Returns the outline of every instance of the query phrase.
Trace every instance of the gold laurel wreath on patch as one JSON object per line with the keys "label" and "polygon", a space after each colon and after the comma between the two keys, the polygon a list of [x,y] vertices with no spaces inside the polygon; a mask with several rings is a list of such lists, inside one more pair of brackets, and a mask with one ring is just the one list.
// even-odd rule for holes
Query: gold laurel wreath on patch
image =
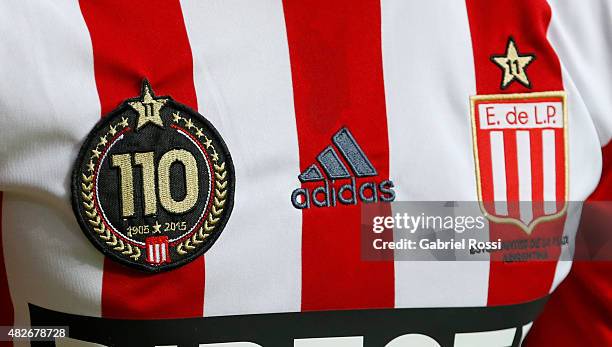
{"label": "gold laurel wreath on patch", "polygon": [[178,244],[176,248],[177,253],[183,255],[197,248],[193,245],[201,244],[214,230],[221,217],[224,210],[224,206],[226,202],[227,189],[227,174],[225,166],[225,161],[219,165],[213,163],[215,179],[215,189],[213,203],[210,213],[204,224],[193,236]]}
{"label": "gold laurel wreath on patch", "polygon": [[[139,248],[128,243],[124,243],[121,239],[119,239],[106,228],[95,208],[93,198],[93,166],[92,161],[98,162],[100,152],[97,151],[99,146],[103,146],[106,142],[97,143],[90,161],[90,167],[91,175],[82,174],[81,195],[84,201],[82,202],[87,216],[88,222],[92,225],[95,232],[107,245],[111,246],[114,250],[135,260],[140,259],[141,253]],[[109,130],[103,138],[105,139],[109,135],[114,136],[118,126],[128,127],[127,119],[123,118],[121,122],[110,126]]]}
{"label": "gold laurel wreath on patch", "polygon": [[[212,208],[209,215],[204,224],[193,236],[178,244],[176,249],[178,254],[183,255],[197,248],[193,246],[202,243],[214,230],[221,217],[226,202],[227,190],[227,173],[224,161],[222,164],[213,164],[215,179],[215,189]],[[116,251],[133,259],[138,260],[141,255],[140,249],[118,238],[106,228],[95,208],[93,193],[93,172],[89,175],[82,173],[81,194],[83,200],[83,204],[88,221],[92,226],[97,235]],[[123,119],[119,123],[110,126],[108,131],[104,138],[109,135],[113,136],[119,126],[127,127],[127,120]],[[90,166],[92,161],[98,162],[100,153],[96,150],[103,144],[102,142],[97,144],[91,157]],[[218,155],[214,145],[211,145],[213,153],[213,157],[218,160]],[[208,143],[208,137],[204,136]]]}
{"label": "gold laurel wreath on patch", "polygon": [[92,190],[93,188],[93,174],[87,176],[82,173],[81,193],[83,200],[83,205],[89,222],[92,226],[97,235],[116,251],[131,258],[138,260],[141,254],[139,247],[133,247],[129,243],[125,243],[120,239],[119,239],[106,228],[100,217],[94,207],[93,194]]}

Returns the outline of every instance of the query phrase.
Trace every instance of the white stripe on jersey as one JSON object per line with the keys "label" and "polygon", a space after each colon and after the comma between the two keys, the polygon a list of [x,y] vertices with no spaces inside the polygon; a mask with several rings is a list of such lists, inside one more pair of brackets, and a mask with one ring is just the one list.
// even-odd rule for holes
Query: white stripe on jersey
{"label": "white stripe on jersey", "polygon": [[0,188],[9,192],[4,195],[2,228],[4,251],[8,280],[15,311],[15,324],[29,325],[28,302],[59,311],[96,316],[100,316],[100,305],[103,255],[91,245],[79,228],[69,204],[69,177],[80,143],[100,117],[100,107],[94,79],[91,41],[77,2],[66,0],[47,2],[28,0],[7,0],[0,3],[0,31],[11,34],[3,38],[4,49],[0,51],[0,77],[0,104],[2,108],[0,119],[0,137],[6,146],[0,146],[0,157],[10,165],[0,165]]}
{"label": "white stripe on jersey", "polygon": [[505,139],[502,131],[490,131],[490,148],[493,189],[493,193],[495,204],[495,213],[503,216],[508,215],[507,196],[507,186],[506,173],[505,156],[504,143]]}
{"label": "white stripe on jersey", "polygon": [[[543,162],[543,196],[545,202],[552,202],[557,201],[556,190],[556,158],[555,134],[554,130],[547,129],[542,132]],[[555,204],[545,203],[544,209],[546,214],[551,214],[555,213],[557,209]]]}
{"label": "white stripe on jersey", "polygon": [[281,1],[208,1],[182,0],[182,6],[193,54],[196,91],[201,113],[213,123],[225,140],[232,153],[236,174],[235,207],[226,228],[218,241],[205,255],[205,290],[204,311],[206,316],[271,312],[300,311],[301,301],[301,211],[294,208],[290,202],[291,191],[299,186],[299,154],[287,38]]}
{"label": "white stripe on jersey", "polygon": [[100,316],[100,309],[103,255],[95,249],[80,230],[69,206],[60,200],[45,198],[41,201],[34,201],[27,195],[5,193],[3,201],[2,231],[5,262],[10,291],[14,307],[15,317],[15,325],[29,325],[28,302],[54,310],[92,316]]}
{"label": "white stripe on jersey", "polygon": [[519,187],[519,198],[520,218],[527,226],[533,218],[533,207],[532,182],[531,159],[530,131],[516,131],[516,138],[517,164]]}
{"label": "white stripe on jersey", "polygon": [[[601,150],[600,143],[596,136],[598,130],[603,130],[604,126],[598,123],[601,127],[596,128],[591,117],[596,115],[590,113],[582,96],[578,90],[574,81],[576,79],[581,79],[587,76],[594,76],[598,74],[569,74],[566,68],[565,62],[582,62],[573,54],[577,54],[581,51],[572,50],[573,47],[567,47],[567,33],[563,32],[563,27],[573,27],[573,23],[565,23],[579,18],[563,13],[569,9],[575,10],[579,8],[594,13],[598,12],[586,2],[576,7],[570,6],[549,0],[552,11],[552,15],[548,39],[562,61],[562,73],[565,90],[567,94],[568,135],[569,179],[569,201],[584,201],[594,190],[599,182],[602,168]],[[588,64],[579,64],[581,68],[589,68]],[[580,21],[580,26],[585,25],[584,21]],[[565,14],[563,18],[558,14]],[[594,40],[596,37],[588,37]]]}
{"label": "white stripe on jersey", "polygon": [[[469,96],[476,93],[473,54],[470,43],[470,33],[465,3],[440,0],[421,2],[397,0],[382,0],[382,41],[384,76],[390,147],[390,177],[394,182],[398,201],[441,200],[474,201],[477,195],[471,139]],[[489,261],[453,262],[395,261],[395,305],[399,307],[482,306],[487,303]]]}
{"label": "white stripe on jersey", "polygon": [[[563,76],[566,90],[570,87],[566,81],[571,81],[572,92],[581,92],[574,97],[582,109],[585,104],[589,106],[581,118],[585,121],[584,125],[594,123],[589,133],[588,142],[591,142],[593,135],[599,135],[600,147],[608,144],[612,137],[612,118],[609,113],[612,108],[612,99],[609,94],[612,89],[612,71],[609,64],[612,59],[612,50],[610,50],[610,18],[612,18],[612,7],[607,0],[586,1],[576,2],[564,0],[547,0],[552,10],[552,17],[548,34],[550,42],[558,55],[563,67]],[[571,116],[572,100],[568,100]],[[576,120],[569,126],[569,130],[576,125]]]}
{"label": "white stripe on jersey", "polygon": [[0,29],[3,34],[3,48],[0,52],[0,104],[1,108],[0,123],[0,158],[9,165],[0,165],[0,191],[6,191],[41,192],[68,199],[69,194],[68,177],[81,142],[99,119],[100,109],[93,73],[93,58],[91,42],[77,2],[69,0],[54,1],[42,4],[32,0],[5,0],[0,3]]}

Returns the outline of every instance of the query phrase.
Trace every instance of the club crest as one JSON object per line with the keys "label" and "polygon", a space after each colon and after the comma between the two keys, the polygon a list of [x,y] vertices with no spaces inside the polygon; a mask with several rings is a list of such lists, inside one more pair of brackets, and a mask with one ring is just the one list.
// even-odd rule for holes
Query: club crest
{"label": "club crest", "polygon": [[531,233],[537,224],[560,217],[565,213],[567,206],[568,184],[567,115],[565,93],[561,91],[537,93],[472,96],[471,101],[471,109],[474,152],[479,200],[484,214],[493,222],[515,224],[527,233]]}
{"label": "club crest", "polygon": [[166,96],[155,96],[149,83],[144,80],[141,96],[126,101],[97,123],[83,144],[74,166],[72,178],[72,205],[80,226],[92,243],[107,256],[125,265],[152,272],[167,270],[183,265],[203,254],[218,238],[229,218],[233,205],[235,178],[231,156],[223,140],[212,124],[198,113]]}

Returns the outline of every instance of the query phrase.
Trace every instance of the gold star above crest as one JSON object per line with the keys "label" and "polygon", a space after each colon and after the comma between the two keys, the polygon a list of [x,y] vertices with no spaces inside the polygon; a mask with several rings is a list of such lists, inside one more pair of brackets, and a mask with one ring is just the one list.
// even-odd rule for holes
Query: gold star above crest
{"label": "gold star above crest", "polygon": [[153,93],[149,83],[145,80],[143,83],[142,93],[139,101],[130,102],[128,103],[132,108],[138,112],[138,119],[136,131],[148,123],[152,123],[162,128],[164,125],[160,116],[160,110],[165,105],[169,98],[157,98],[154,93]]}
{"label": "gold star above crest", "polygon": [[160,233],[162,232],[160,230],[161,226],[158,222],[157,220],[153,226],[153,233]]}
{"label": "gold star above crest", "polygon": [[491,57],[491,60],[502,69],[503,73],[501,85],[501,89],[506,89],[513,81],[517,81],[526,87],[531,89],[531,83],[526,72],[527,66],[532,63],[536,55],[530,54],[521,55],[519,52],[514,39],[510,37],[507,44],[505,55],[495,55]]}

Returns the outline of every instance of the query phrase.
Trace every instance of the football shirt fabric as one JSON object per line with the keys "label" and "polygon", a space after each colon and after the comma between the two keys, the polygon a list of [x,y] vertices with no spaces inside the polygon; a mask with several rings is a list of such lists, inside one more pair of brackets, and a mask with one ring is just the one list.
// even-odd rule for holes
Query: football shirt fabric
{"label": "football shirt fabric", "polygon": [[[73,340],[58,341],[56,345],[163,346],[409,346],[519,346],[548,298],[570,272],[571,262],[509,263],[494,261],[363,261],[360,252],[360,203],[299,209],[292,204],[292,192],[305,184],[299,178],[328,146],[358,183],[392,181],[395,201],[473,201],[503,193],[508,200],[586,200],[597,187],[602,173],[602,149],[612,137],[612,58],[611,33],[612,6],[608,1],[516,0],[419,1],[388,0],[346,1],[209,1],[9,0],[0,3],[0,180],[1,200],[0,325],[70,325]],[[177,269],[157,274],[142,273],[104,257],[84,236],[70,206],[70,174],[80,146],[94,125],[126,99],[137,97],[145,77],[158,95],[167,95],[201,113],[218,130],[232,155],[236,182],[233,212],[220,238],[205,255]],[[470,99],[477,95],[508,103],[510,94],[546,103],[551,92],[562,96],[567,118],[562,127],[533,131],[492,130],[477,139],[489,145],[475,151]],[[599,312],[595,305],[575,307],[583,318],[576,322],[573,311],[562,309],[564,316],[547,314],[530,345],[546,345],[558,322],[573,322],[597,345],[611,344],[609,311]],[[339,151],[336,135],[350,133],[376,174],[364,179]],[[563,289],[572,300],[588,295],[595,300],[608,301],[612,286],[604,271],[576,277],[603,289],[594,297],[579,285]],[[570,204],[566,216],[547,223],[556,232],[574,239],[580,210]],[[507,233],[510,227],[487,221],[486,227],[492,236]],[[582,337],[569,333],[558,345],[574,345]]]}

